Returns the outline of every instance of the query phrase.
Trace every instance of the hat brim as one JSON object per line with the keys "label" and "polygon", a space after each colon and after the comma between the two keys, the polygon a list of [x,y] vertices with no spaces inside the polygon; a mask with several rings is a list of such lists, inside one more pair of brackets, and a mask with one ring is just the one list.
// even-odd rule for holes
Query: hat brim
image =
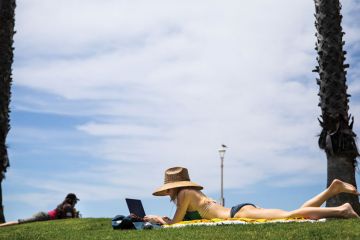
{"label": "hat brim", "polygon": [[191,187],[197,190],[202,190],[203,188],[203,187],[193,182],[189,181],[177,181],[179,182],[167,183],[160,187],[156,189],[153,193],[154,196],[164,196],[168,195],[167,192],[167,190],[175,188],[184,187]]}

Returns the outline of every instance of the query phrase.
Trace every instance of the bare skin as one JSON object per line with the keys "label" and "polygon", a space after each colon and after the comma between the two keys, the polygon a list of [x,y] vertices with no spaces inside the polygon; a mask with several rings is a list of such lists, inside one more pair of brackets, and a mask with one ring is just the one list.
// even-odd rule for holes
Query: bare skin
{"label": "bare skin", "polygon": [[328,199],[340,193],[348,193],[356,195],[360,195],[360,194],[354,186],[350,184],[341,181],[337,179],[334,179],[330,186],[322,192],[306,202],[301,206],[301,208],[306,207],[319,207]]}
{"label": "bare skin", "polygon": [[[154,215],[149,215],[145,216],[145,220],[155,223],[166,224],[171,224],[182,221],[186,213],[186,212],[197,211],[203,216],[206,216],[207,219],[218,218],[228,218],[230,213],[230,209],[217,204],[211,199],[204,195],[201,191],[190,189],[183,189],[179,191],[171,189],[167,191],[171,199],[175,199],[177,207],[174,217],[171,219],[167,217],[162,217]],[[206,211],[206,207],[211,205],[210,211]]]}
{"label": "bare skin", "polygon": [[256,208],[250,205],[243,207],[234,217],[261,218],[278,218],[299,217],[303,217],[313,219],[317,219],[329,217],[354,218],[360,218],[352,208],[350,204],[346,203],[341,206],[336,207],[322,208],[319,207],[328,199],[340,193],[348,193],[356,195],[360,195],[360,194],[353,185],[340,181],[342,180],[335,179],[329,187],[319,194],[315,196],[303,204],[300,208],[293,211],[286,211],[278,209],[266,209]]}
{"label": "bare skin", "polygon": [[0,224],[0,227],[10,226],[19,224],[18,221],[11,221],[6,223]]}
{"label": "bare skin", "polygon": [[[244,206],[235,214],[234,218],[273,219],[281,218],[302,217],[312,219],[316,219],[332,217],[345,218],[360,218],[352,208],[350,204],[346,203],[340,206],[324,208],[320,207],[325,201],[331,197],[340,193],[348,193],[356,195],[360,195],[356,188],[350,184],[335,179],[329,187],[303,204],[300,208],[292,211],[287,211],[279,209],[267,209],[259,208],[249,205]],[[218,204],[214,203],[199,190],[189,189],[180,189],[180,191],[173,189],[168,190],[168,194],[172,199],[176,199],[177,209],[173,218],[163,217],[152,215],[146,216],[145,219],[155,223],[166,224],[171,224],[176,223],[182,220],[187,212],[192,211],[198,211],[203,218],[207,219],[218,218],[225,219],[230,217],[230,208],[226,208]]]}

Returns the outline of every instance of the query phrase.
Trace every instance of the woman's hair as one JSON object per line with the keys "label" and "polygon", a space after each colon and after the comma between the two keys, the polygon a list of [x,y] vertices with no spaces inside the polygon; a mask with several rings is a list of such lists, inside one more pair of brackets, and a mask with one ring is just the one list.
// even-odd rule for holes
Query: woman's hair
{"label": "woman's hair", "polygon": [[185,188],[186,187],[177,187],[179,188],[175,188],[173,189],[174,193],[173,195],[170,195],[170,201],[175,203],[176,205],[177,201],[177,198],[179,191]]}
{"label": "woman's hair", "polygon": [[179,192],[184,189],[193,189],[199,191],[201,191],[195,188],[196,187],[189,186],[187,187],[182,187],[174,188],[173,191],[174,189],[174,194],[172,195],[170,195],[170,201],[175,203],[176,205],[177,203],[177,197]]}

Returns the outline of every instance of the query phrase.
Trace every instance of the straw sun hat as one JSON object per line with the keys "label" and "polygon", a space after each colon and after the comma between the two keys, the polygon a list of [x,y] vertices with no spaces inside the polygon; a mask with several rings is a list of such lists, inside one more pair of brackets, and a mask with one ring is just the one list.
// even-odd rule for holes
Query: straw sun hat
{"label": "straw sun hat", "polygon": [[167,190],[175,188],[184,187],[191,187],[195,189],[199,190],[203,189],[203,187],[195,183],[190,181],[189,175],[187,169],[182,167],[174,167],[166,170],[165,173],[164,185],[156,189],[153,195],[158,196],[163,196],[167,195]]}

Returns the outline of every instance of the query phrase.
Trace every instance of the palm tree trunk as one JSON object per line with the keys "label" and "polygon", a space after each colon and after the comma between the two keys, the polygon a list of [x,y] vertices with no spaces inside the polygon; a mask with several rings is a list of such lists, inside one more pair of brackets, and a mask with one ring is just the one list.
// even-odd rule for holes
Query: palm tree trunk
{"label": "palm tree trunk", "polygon": [[[350,95],[347,94],[346,75],[345,69],[349,67],[349,64],[344,64],[346,52],[342,50],[345,43],[342,39],[344,32],[342,32],[341,21],[342,17],[340,13],[341,7],[339,0],[315,0],[316,20],[315,24],[317,31],[316,35],[317,37],[316,49],[318,53],[317,61],[319,65],[313,71],[318,72],[320,77],[317,81],[319,88],[320,106],[322,111],[321,120],[319,119],[322,130],[319,137],[319,147],[326,152],[328,167],[327,187],[335,179],[340,179],[356,186],[355,172],[356,160],[359,154],[355,141],[356,135],[352,130],[354,118],[348,114],[349,106],[348,104]],[[360,206],[358,197],[350,194],[341,194],[328,200],[325,206],[338,206],[347,202],[351,204],[356,212],[360,215]]]}
{"label": "palm tree trunk", "polygon": [[0,181],[0,204],[1,202],[0,209],[0,223],[4,223],[5,222],[4,209],[2,203],[2,181]]}
{"label": "palm tree trunk", "polygon": [[[352,162],[349,158],[340,156],[335,156],[327,155],[328,164],[328,168],[327,185],[329,186],[333,179],[341,179],[341,180],[352,184],[356,186],[354,166]],[[326,207],[338,206],[344,203],[350,203],[355,211],[359,214],[360,212],[360,207],[359,200],[358,196],[350,194],[345,194],[343,193],[329,199],[326,203]]]}
{"label": "palm tree trunk", "polygon": [[9,165],[9,161],[7,151],[6,140],[10,127],[9,109],[11,90],[11,84],[12,80],[11,76],[12,68],[11,68],[13,60],[13,50],[14,20],[14,12],[16,4],[14,0],[0,0],[0,222],[5,222],[2,200],[2,190],[1,185],[5,177],[5,173]]}

